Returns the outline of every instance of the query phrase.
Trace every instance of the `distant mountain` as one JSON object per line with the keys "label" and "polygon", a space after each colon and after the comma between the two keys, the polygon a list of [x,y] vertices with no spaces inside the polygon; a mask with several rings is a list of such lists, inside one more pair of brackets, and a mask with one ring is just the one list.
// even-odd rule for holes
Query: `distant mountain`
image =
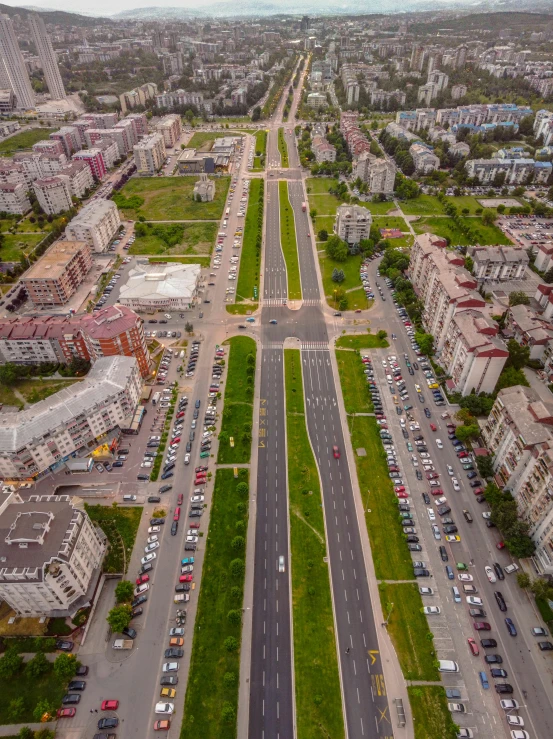
{"label": "distant mountain", "polygon": [[27,7],[20,6],[16,7],[6,5],[0,3],[0,13],[7,15],[11,17],[19,15],[24,17],[27,11],[37,12],[43,18],[45,22],[62,26],[80,26],[84,27],[98,25],[98,23],[103,21],[108,22],[107,18],[92,17],[63,11],[47,10],[31,6]]}
{"label": "distant mountain", "polygon": [[162,19],[184,20],[189,19],[206,18],[210,15],[213,16],[212,12],[208,14],[203,11],[180,7],[161,7],[154,6],[150,7],[140,7],[135,9],[122,11],[109,17],[116,20],[133,19],[139,20]]}

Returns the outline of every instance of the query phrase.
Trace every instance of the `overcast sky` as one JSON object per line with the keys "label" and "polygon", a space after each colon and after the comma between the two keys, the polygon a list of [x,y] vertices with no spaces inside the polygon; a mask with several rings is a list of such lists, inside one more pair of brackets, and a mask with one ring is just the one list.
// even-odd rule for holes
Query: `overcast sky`
{"label": "overcast sky", "polygon": [[[111,15],[120,11],[144,7],[178,7],[198,9],[215,1],[213,0],[118,0],[114,2],[110,0],[9,0],[3,3],[14,7],[22,6],[78,12],[88,13],[96,15],[102,14]],[[230,10],[234,5],[234,0],[215,0],[219,2],[228,4]]]}

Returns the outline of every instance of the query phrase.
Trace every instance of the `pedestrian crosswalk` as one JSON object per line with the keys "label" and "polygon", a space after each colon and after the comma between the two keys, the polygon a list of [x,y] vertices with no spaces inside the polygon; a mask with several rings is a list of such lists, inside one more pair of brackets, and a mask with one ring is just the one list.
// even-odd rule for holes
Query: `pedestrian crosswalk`
{"label": "pedestrian crosswalk", "polygon": [[301,350],[328,350],[329,346],[328,342],[318,341],[320,342],[314,341],[310,342],[301,342]]}
{"label": "pedestrian crosswalk", "polygon": [[283,348],[283,343],[281,342],[266,342],[268,343],[263,343],[262,346],[263,350],[271,350],[278,349],[282,350]]}
{"label": "pedestrian crosswalk", "polygon": [[317,306],[321,305],[321,300],[319,299],[305,299],[301,302],[303,306]]}
{"label": "pedestrian crosswalk", "polygon": [[262,305],[265,307],[269,307],[282,306],[287,304],[287,298],[262,298]]}

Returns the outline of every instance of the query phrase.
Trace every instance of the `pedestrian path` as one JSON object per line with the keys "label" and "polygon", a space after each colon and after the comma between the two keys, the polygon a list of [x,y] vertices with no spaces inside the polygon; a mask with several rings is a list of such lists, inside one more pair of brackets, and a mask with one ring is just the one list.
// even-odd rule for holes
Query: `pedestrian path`
{"label": "pedestrian path", "polygon": [[46,728],[52,731],[55,731],[57,726],[56,722],[46,722],[42,723],[16,724],[0,725],[0,737],[9,737],[18,736],[21,729],[27,727],[36,732]]}

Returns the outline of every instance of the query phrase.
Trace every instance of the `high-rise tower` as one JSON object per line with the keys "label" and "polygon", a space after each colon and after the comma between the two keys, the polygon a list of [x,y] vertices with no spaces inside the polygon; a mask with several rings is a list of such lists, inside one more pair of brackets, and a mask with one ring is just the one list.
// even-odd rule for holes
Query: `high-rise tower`
{"label": "high-rise tower", "polygon": [[17,40],[11,19],[6,15],[0,13],[0,60],[3,64],[4,74],[0,74],[0,79],[4,78],[8,81],[16,99],[16,106],[21,109],[33,108],[35,104],[35,98],[25,64]]}
{"label": "high-rise tower", "polygon": [[64,99],[66,95],[57,60],[50,38],[47,33],[44,21],[39,15],[35,13],[28,14],[28,19],[33,39],[42,67],[49,92],[53,100],[59,100]]}

